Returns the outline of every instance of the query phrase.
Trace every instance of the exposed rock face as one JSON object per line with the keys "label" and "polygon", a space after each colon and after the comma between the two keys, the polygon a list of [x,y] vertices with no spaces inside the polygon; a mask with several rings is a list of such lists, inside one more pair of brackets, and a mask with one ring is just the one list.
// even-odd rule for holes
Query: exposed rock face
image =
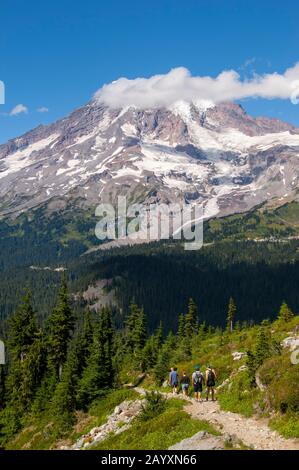
{"label": "exposed rock face", "polygon": [[241,352],[235,351],[237,352],[233,352],[232,355],[234,361],[236,361],[240,360],[247,355],[246,354],[245,352]]}
{"label": "exposed rock face", "polygon": [[214,436],[204,431],[200,431],[191,437],[183,440],[180,442],[170,447],[169,450],[220,450],[225,448],[223,438]]}
{"label": "exposed rock face", "polygon": [[239,105],[228,103],[205,107],[184,102],[177,103],[169,108],[141,110],[136,108],[111,109],[94,100],[67,117],[47,127],[41,126],[26,134],[0,146],[0,216],[19,213],[46,203],[49,211],[64,208],[69,201],[82,207],[93,206],[101,202],[114,202],[119,194],[128,195],[131,201],[151,203],[184,201],[203,204],[205,217],[225,215],[240,211],[245,211],[270,198],[297,199],[299,169],[299,130],[288,124],[274,119],[249,117]]}
{"label": "exposed rock face", "polygon": [[86,434],[80,437],[78,441],[70,447],[61,447],[61,450],[78,450],[85,449],[107,438],[110,433],[114,433],[116,435],[121,433],[128,429],[132,421],[140,412],[142,408],[142,400],[137,400],[133,401],[125,401],[116,407],[113,413],[108,418],[107,422],[101,426],[93,428]]}
{"label": "exposed rock face", "polygon": [[299,349],[299,336],[295,335],[296,336],[291,336],[284,339],[281,344],[283,348],[287,348],[291,351],[296,351],[294,350]]}

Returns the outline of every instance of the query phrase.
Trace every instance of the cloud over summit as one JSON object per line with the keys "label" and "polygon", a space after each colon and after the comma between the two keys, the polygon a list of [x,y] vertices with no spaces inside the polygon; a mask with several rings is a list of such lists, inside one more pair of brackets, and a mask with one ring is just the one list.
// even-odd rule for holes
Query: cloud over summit
{"label": "cloud over summit", "polygon": [[298,88],[299,72],[299,62],[282,74],[274,73],[259,75],[255,74],[252,78],[242,80],[239,74],[233,70],[222,71],[216,78],[208,76],[192,76],[189,70],[183,67],[174,68],[164,75],[157,75],[147,78],[138,78],[134,79],[120,78],[112,83],[106,84],[96,92],[95,99],[115,108],[133,105],[142,108],[167,107],[178,101],[183,100],[189,102],[195,102],[199,100],[207,100],[215,103],[238,100],[243,98],[290,99],[296,87]]}

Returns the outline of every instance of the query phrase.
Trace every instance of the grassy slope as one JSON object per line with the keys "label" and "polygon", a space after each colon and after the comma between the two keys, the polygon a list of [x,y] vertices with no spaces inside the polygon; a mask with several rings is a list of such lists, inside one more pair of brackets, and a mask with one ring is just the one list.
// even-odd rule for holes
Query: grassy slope
{"label": "grassy slope", "polygon": [[214,435],[218,434],[213,427],[206,422],[190,418],[190,416],[183,410],[184,402],[180,400],[173,399],[168,401],[164,412],[146,421],[135,419],[131,428],[117,436],[113,436],[92,447],[92,450],[164,450],[186,438],[190,437],[200,431],[206,431]]}
{"label": "grassy slope", "polygon": [[[258,371],[263,384],[267,386],[264,393],[257,388],[250,387],[247,371],[238,372],[238,369],[247,362],[245,358],[235,362],[232,357],[232,352],[236,351],[245,352],[252,349],[255,342],[258,326],[235,332],[230,335],[224,335],[217,334],[209,336],[205,339],[198,338],[194,341],[191,360],[182,360],[178,354],[174,359],[179,371],[186,370],[190,375],[198,363],[204,372],[206,364],[212,364],[218,375],[217,385],[222,384],[224,380],[230,378],[230,385],[224,387],[217,393],[221,408],[227,411],[236,412],[248,417],[256,413],[261,416],[270,417],[270,425],[285,437],[299,437],[299,364],[295,365],[290,362],[290,350],[282,350],[281,354],[273,356],[267,359]],[[279,342],[286,337],[299,325],[299,316],[296,316],[291,322],[287,323],[274,322],[271,326],[271,338]],[[153,382],[148,378],[148,388],[153,388]]]}
{"label": "grassy slope", "polygon": [[242,240],[249,239],[269,238],[273,237],[278,238],[290,237],[299,235],[299,202],[292,202],[276,208],[269,208],[262,206],[243,214],[237,214],[217,219],[213,219],[208,222],[205,231],[205,241],[233,240],[238,239]]}
{"label": "grassy slope", "polygon": [[32,449],[37,450],[41,450],[53,448],[60,444],[64,444],[69,445],[75,442],[80,436],[89,432],[94,427],[100,426],[106,422],[107,418],[113,411],[115,407],[125,400],[133,400],[139,397],[137,393],[131,390],[123,389],[112,391],[106,396],[98,400],[93,403],[87,413],[78,412],[76,418],[75,426],[62,437],[55,426],[55,419],[46,412],[42,415],[38,417],[28,416],[24,419],[23,428],[15,437],[5,444],[5,448],[9,450]]}
{"label": "grassy slope", "polygon": [[[254,345],[258,326],[227,334],[218,333],[196,338],[192,346],[192,358],[184,359],[179,349],[173,354],[173,364],[177,365],[180,372],[185,369],[190,375],[196,364],[200,364],[203,371],[208,363],[212,364],[218,374],[218,385],[229,377],[231,385],[223,387],[217,395],[222,409],[250,416],[257,413],[260,417],[270,417],[270,426],[286,437],[299,437],[299,365],[291,364],[289,351],[285,350],[279,355],[268,358],[259,370],[261,380],[267,387],[266,391],[262,392],[256,388],[251,388],[246,371],[241,372],[237,371],[246,360],[233,361],[231,352],[252,349]],[[184,402],[175,399],[167,402],[165,410],[161,414],[146,421],[135,419],[130,429],[117,436],[112,436],[91,448],[96,449],[164,449],[183,439],[191,436],[202,429],[216,435],[216,430],[206,422],[194,420],[182,409]],[[94,402],[87,413],[78,412],[76,424],[62,436],[58,433],[52,416],[45,414],[39,417],[27,416],[24,420],[22,430],[4,446],[8,449],[44,449],[55,448],[61,445],[70,445],[92,428],[103,424],[116,405],[127,399],[135,399],[138,395],[133,390],[121,389],[111,392],[105,397]],[[299,324],[298,316],[288,323],[274,322],[271,326],[271,336],[280,342]],[[154,383],[153,375],[149,373],[142,386],[148,389],[158,389]],[[136,378],[136,373],[132,371],[132,379]]]}

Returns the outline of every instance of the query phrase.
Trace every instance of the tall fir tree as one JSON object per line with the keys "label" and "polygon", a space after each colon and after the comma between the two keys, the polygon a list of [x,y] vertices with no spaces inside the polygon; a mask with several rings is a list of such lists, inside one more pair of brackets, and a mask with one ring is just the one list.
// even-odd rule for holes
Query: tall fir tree
{"label": "tall fir tree", "polygon": [[65,278],[63,278],[58,296],[57,304],[53,311],[49,317],[47,327],[48,325],[48,350],[49,368],[54,376],[58,378],[61,378],[63,370],[63,365],[67,356],[68,347],[74,327],[74,315],[69,303],[67,284]]}
{"label": "tall fir tree", "polygon": [[228,306],[227,319],[227,329],[231,334],[233,331],[234,327],[234,323],[236,315],[237,309],[234,299],[231,297],[230,297]]}
{"label": "tall fir tree", "polygon": [[198,321],[198,309],[196,304],[192,298],[189,299],[187,314],[186,312],[184,319],[185,321],[184,330],[185,336],[187,339],[191,339],[198,331],[199,324]]}
{"label": "tall fir tree", "polygon": [[91,313],[89,309],[84,312],[84,318],[82,330],[79,334],[78,342],[78,346],[80,351],[80,366],[82,370],[86,365],[88,358],[90,354],[93,338],[93,323]]}
{"label": "tall fir tree", "polygon": [[27,410],[30,406],[34,397],[43,375],[45,368],[45,350],[44,339],[42,331],[38,329],[35,313],[32,306],[30,292],[27,292],[19,306],[9,322],[8,343],[10,362],[10,368],[7,380],[7,390],[9,398],[9,402],[20,412]]}
{"label": "tall fir tree", "polygon": [[251,387],[257,386],[256,385],[256,381],[255,377],[257,366],[256,359],[254,353],[248,349],[246,359],[247,373]]}
{"label": "tall fir tree", "polygon": [[131,352],[135,353],[139,353],[145,345],[147,337],[147,330],[146,319],[145,314],[143,308],[139,308],[133,301],[130,306],[130,310],[126,322],[126,330],[127,346]]}
{"label": "tall fir tree", "polygon": [[179,341],[182,341],[185,337],[185,317],[183,313],[182,312],[179,316],[178,321],[178,329],[177,334]]}
{"label": "tall fir tree", "polygon": [[56,388],[51,401],[51,409],[56,424],[57,424],[60,431],[67,430],[74,421],[74,412],[76,408],[77,400],[77,391],[82,365],[83,344],[80,337],[73,341],[73,343],[69,350],[66,362],[65,363],[61,379]]}
{"label": "tall fir tree", "polygon": [[154,334],[150,336],[147,340],[142,352],[142,371],[152,368],[156,364],[159,352],[163,342],[163,325],[161,321]]}
{"label": "tall fir tree", "polygon": [[113,346],[114,332],[112,326],[111,312],[109,308],[105,307],[101,311],[98,319],[94,327],[93,341],[91,351],[86,368],[84,370],[80,381],[78,387],[77,399],[80,406],[84,408],[92,401],[113,385],[114,376],[113,363]]}
{"label": "tall fir tree", "polygon": [[288,306],[286,302],[283,302],[280,308],[278,316],[278,319],[282,321],[283,322],[288,322],[294,317],[294,313],[292,311]]}
{"label": "tall fir tree", "polygon": [[9,351],[13,359],[23,361],[29,348],[32,344],[38,331],[36,316],[32,306],[32,299],[31,292],[27,291],[22,300],[21,303],[14,314],[9,321],[9,332],[8,336],[9,338],[8,343]]}
{"label": "tall fir tree", "polygon": [[161,320],[154,334],[155,341],[157,349],[158,350],[159,350],[163,342],[163,323]]}
{"label": "tall fir tree", "polygon": [[271,342],[269,328],[269,323],[265,321],[260,325],[257,335],[254,353],[256,365],[256,368],[260,367],[263,363],[271,354]]}
{"label": "tall fir tree", "polygon": [[168,375],[170,367],[170,361],[174,350],[176,346],[176,338],[171,331],[167,337],[160,350],[154,370],[154,375],[156,383],[160,386],[167,377],[168,379]]}

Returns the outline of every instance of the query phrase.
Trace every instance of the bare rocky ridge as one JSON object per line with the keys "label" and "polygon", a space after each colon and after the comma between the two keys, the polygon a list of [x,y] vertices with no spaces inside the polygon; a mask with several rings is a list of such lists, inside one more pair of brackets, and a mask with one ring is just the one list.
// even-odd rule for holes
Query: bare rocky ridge
{"label": "bare rocky ridge", "polygon": [[220,216],[247,210],[267,200],[290,201],[298,198],[299,156],[299,131],[289,124],[275,119],[261,118],[251,118],[238,104],[226,103],[215,106],[178,102],[169,108],[143,110],[132,107],[121,109],[111,109],[94,100],[63,119],[49,126],[41,126],[0,146],[0,216],[14,215],[46,203],[50,212],[63,207],[67,204],[78,204],[82,207],[94,206],[102,202],[115,202],[118,194],[127,195],[131,201],[151,203],[158,202],[167,203],[181,201],[203,204],[205,217]]}

